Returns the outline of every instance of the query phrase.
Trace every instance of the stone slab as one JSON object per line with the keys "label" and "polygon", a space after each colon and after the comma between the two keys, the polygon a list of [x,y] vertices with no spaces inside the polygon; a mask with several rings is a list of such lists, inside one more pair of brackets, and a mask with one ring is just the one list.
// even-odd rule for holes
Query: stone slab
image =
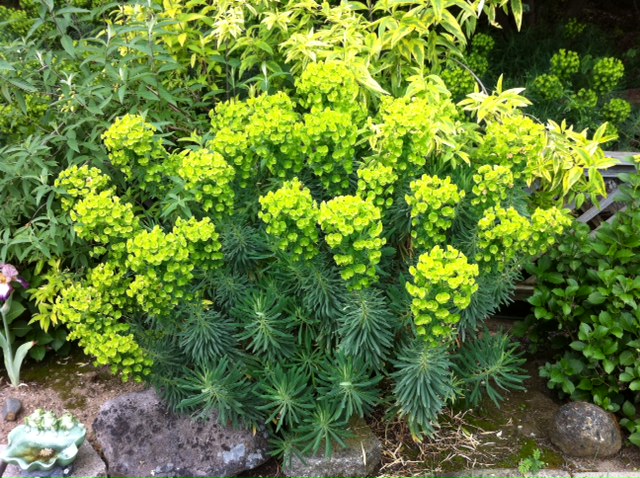
{"label": "stone slab", "polygon": [[[497,468],[495,469],[475,469],[437,475],[438,477],[465,478],[522,478],[523,476],[519,470],[514,468]],[[549,469],[544,469],[535,475],[529,475],[529,478],[571,478],[571,474],[565,470]]]}
{"label": "stone slab", "polygon": [[[100,478],[107,477],[107,472],[106,465],[88,441],[85,441],[80,448],[76,459],[73,464],[72,472],[68,477],[75,478]],[[17,465],[9,464],[2,475],[3,478],[8,477],[14,477],[16,478],[21,476],[21,470]],[[6,445],[0,445],[0,453],[4,452]]]}
{"label": "stone slab", "polygon": [[283,464],[283,471],[286,477],[298,478],[307,477],[356,477],[373,476],[381,461],[381,444],[368,425],[361,419],[357,419],[349,426],[355,436],[345,441],[347,448],[334,450],[332,457],[328,458],[323,455],[300,458],[293,455],[290,461]]}
{"label": "stone slab", "polygon": [[594,472],[588,472],[574,473],[572,476],[575,478],[640,478],[640,470],[638,471],[624,471]]}
{"label": "stone slab", "polygon": [[178,415],[171,412],[153,389],[142,392],[126,394],[108,401],[103,405],[93,424],[93,430],[108,467],[109,477],[220,477],[233,476],[261,465],[269,459],[266,430],[255,433],[247,429],[236,429],[218,424],[217,413],[212,412],[209,420],[196,420],[187,415]]}

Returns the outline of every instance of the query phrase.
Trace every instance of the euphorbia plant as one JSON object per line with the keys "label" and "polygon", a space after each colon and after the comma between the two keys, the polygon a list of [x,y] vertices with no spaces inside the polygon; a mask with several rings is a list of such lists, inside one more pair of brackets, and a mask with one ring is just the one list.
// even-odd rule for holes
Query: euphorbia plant
{"label": "euphorbia plant", "polygon": [[[478,126],[456,105],[439,78],[422,78],[405,98],[387,97],[369,109],[356,101],[361,87],[346,65],[336,62],[315,64],[299,77],[295,91],[220,103],[211,114],[211,129],[187,149],[169,148],[152,125],[136,114],[119,118],[104,136],[113,168],[71,167],[61,174],[56,183],[79,238],[91,245],[98,265],[61,294],[53,309],[87,353],[127,378],[150,380],[174,409],[205,414],[216,409],[220,421],[272,427],[275,453],[331,451],[355,416],[365,417],[379,403],[391,403],[394,413],[406,417],[415,440],[434,432],[439,411],[460,392],[477,404],[482,389],[498,402],[498,390],[519,386],[521,360],[502,335],[477,338],[476,327],[510,295],[522,262],[543,252],[567,224],[566,212],[554,207],[537,208],[535,198],[526,197],[526,185],[535,182],[543,192],[548,185],[527,157],[554,154],[557,142],[547,145],[549,132],[517,110],[526,101],[514,91],[474,96],[466,105],[480,121]],[[319,71],[341,80],[318,83]]]}
{"label": "euphorbia plant", "polygon": [[3,350],[5,367],[12,387],[17,387],[20,383],[20,368],[25,357],[28,352],[36,343],[32,341],[28,342],[18,347],[14,356],[9,327],[9,315],[11,308],[12,297],[14,289],[12,283],[20,284],[23,288],[28,288],[28,283],[18,274],[18,270],[12,264],[0,264],[0,303],[2,303],[0,310],[2,317],[4,328],[4,333],[0,332],[0,346]]}

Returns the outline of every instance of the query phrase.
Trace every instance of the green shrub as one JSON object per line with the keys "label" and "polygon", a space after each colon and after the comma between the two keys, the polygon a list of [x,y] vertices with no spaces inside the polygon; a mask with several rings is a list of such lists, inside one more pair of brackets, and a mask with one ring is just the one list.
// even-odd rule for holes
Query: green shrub
{"label": "green shrub", "polygon": [[540,371],[541,375],[549,380],[548,386],[573,400],[589,401],[622,416],[621,424],[631,432],[630,441],[640,446],[640,420],[636,413],[640,383],[640,372],[638,365],[640,304],[640,239],[637,233],[637,225],[640,218],[640,174],[625,175],[620,199],[627,208],[619,211],[612,223],[604,223],[593,236],[585,224],[576,224],[560,242],[558,247],[539,260],[533,271],[539,281],[531,301],[538,324],[545,330],[555,333],[560,350],[556,361],[547,363]]}
{"label": "green shrub", "polygon": [[564,118],[574,123],[580,129],[585,127],[595,129],[606,120],[610,123],[606,131],[616,139],[618,130],[629,118],[631,111],[631,104],[620,98],[612,98],[613,92],[624,77],[624,65],[619,59],[608,57],[595,60],[589,55],[581,57],[577,52],[561,49],[551,57],[550,73],[544,73],[536,76],[531,83],[531,90],[536,101],[535,108],[547,117]]}
{"label": "green shrub", "polygon": [[573,76],[579,72],[580,68],[580,58],[577,52],[560,49],[557,53],[552,56],[550,62],[551,67],[550,68],[551,73],[559,78],[563,81],[570,83]]}
{"label": "green shrub", "polygon": [[[467,121],[437,77],[421,83],[415,97],[385,98],[370,112],[349,100],[363,92],[347,66],[331,61],[326,71],[341,78],[341,84],[316,87],[317,75],[301,74],[295,92],[224,102],[213,110],[208,138],[185,150],[168,145],[140,116],[124,116],[104,134],[113,167],[103,170],[72,167],[61,174],[56,183],[79,237],[91,245],[97,266],[61,294],[53,309],[88,353],[128,378],[150,380],[175,409],[202,414],[218,409],[221,419],[236,423],[269,425],[276,433],[275,452],[330,452],[344,441],[346,425],[353,416],[366,416],[377,404],[386,403],[407,420],[416,440],[434,431],[439,410],[462,392],[476,405],[483,389],[498,403],[501,389],[521,386],[520,357],[503,335],[477,340],[476,329],[491,312],[508,299],[523,263],[545,251],[568,223],[567,213],[525,194],[526,185],[535,183],[542,193],[560,179],[551,176],[556,148],[597,146],[599,141],[546,130],[520,114],[517,106],[526,102],[513,91],[470,97],[466,107],[484,116],[479,125]],[[546,157],[547,173],[524,160],[533,153]],[[323,128],[348,117],[349,133]],[[394,392],[389,398],[378,385],[388,379]],[[571,191],[550,189],[565,198]],[[310,66],[311,71],[324,71],[323,64]],[[235,145],[228,140],[234,135],[242,140]],[[123,186],[113,180],[125,176]]]}
{"label": "green shrub", "polygon": [[[429,74],[458,58],[481,71],[487,68],[491,42],[481,36],[466,52],[467,41],[482,14],[495,23],[497,8],[511,11],[519,24],[522,14],[521,1],[449,2],[378,3],[361,11],[345,4],[290,2],[177,2],[58,8],[49,1],[38,6],[31,37],[0,44],[3,100],[18,117],[0,135],[3,169],[2,257],[34,262],[63,256],[74,274],[61,278],[53,264],[48,286],[60,292],[55,301],[43,294],[41,303],[99,365],[108,365],[125,379],[149,380],[176,410],[202,415],[217,409],[220,422],[272,428],[276,453],[331,451],[344,442],[348,422],[383,403],[407,420],[415,440],[434,432],[439,411],[461,393],[477,405],[480,387],[497,403],[502,389],[521,385],[521,358],[503,335],[477,338],[478,325],[508,298],[523,264],[550,246],[568,219],[554,204],[602,195],[604,185],[597,169],[608,164],[599,146],[606,139],[603,128],[591,138],[562,124],[538,125],[519,111],[529,103],[515,90],[473,93],[457,107],[441,78]],[[42,114],[41,98],[51,99],[52,107]],[[442,194],[440,205],[428,194]]]}

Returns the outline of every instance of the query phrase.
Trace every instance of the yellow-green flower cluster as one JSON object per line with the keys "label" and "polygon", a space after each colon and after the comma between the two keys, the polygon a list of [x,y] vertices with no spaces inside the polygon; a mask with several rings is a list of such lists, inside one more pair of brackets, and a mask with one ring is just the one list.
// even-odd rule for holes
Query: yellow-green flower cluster
{"label": "yellow-green flower cluster", "polygon": [[601,59],[596,62],[593,68],[593,89],[599,94],[606,94],[612,92],[618,85],[620,81],[624,76],[624,66],[621,60],[614,57],[607,57]]}
{"label": "yellow-green flower cluster", "polygon": [[185,190],[191,193],[197,203],[201,204],[205,211],[211,211],[214,216],[220,218],[228,215],[232,212],[235,194],[232,187],[235,171],[232,167],[228,165],[221,154],[204,149],[186,150],[179,154],[177,173],[184,180]]}
{"label": "yellow-green flower cluster", "polygon": [[580,58],[578,53],[570,50],[561,49],[551,57],[551,73],[559,78],[563,81],[570,82],[573,76],[580,71]]}
{"label": "yellow-green flower cluster", "polygon": [[[32,133],[51,105],[50,99],[44,95],[37,94],[26,94],[24,98],[26,110],[26,114],[22,110],[17,103],[12,103],[2,104],[6,100],[0,96],[0,134],[9,136],[19,134],[27,135]],[[29,68],[25,66],[25,69]]]}
{"label": "yellow-green flower cluster", "polygon": [[[207,218],[198,222],[186,223],[177,223],[171,233],[166,233],[157,226],[150,231],[143,231],[128,240],[126,265],[135,275],[127,291],[127,295],[135,299],[139,307],[145,312],[152,315],[161,316],[168,313],[181,302],[190,297],[188,286],[194,278],[194,270],[201,260],[208,258],[219,264],[221,257],[219,251],[221,247],[218,242],[218,235],[212,222]],[[208,252],[201,247],[201,242],[211,246]],[[193,252],[197,253],[195,258],[191,256]],[[192,236],[197,231],[198,236]],[[194,247],[190,244],[198,244]]]}
{"label": "yellow-green flower cluster", "polygon": [[232,99],[218,104],[209,114],[211,121],[212,132],[216,132],[228,127],[233,131],[243,131],[253,113],[246,101],[240,101],[236,99]]}
{"label": "yellow-green flower cluster", "polygon": [[376,141],[376,147],[384,164],[392,167],[400,176],[404,173],[424,166],[428,155],[436,148],[435,135],[432,129],[433,125],[433,120],[430,113],[433,109],[425,99],[417,98],[399,98],[381,97],[379,135]]}
{"label": "yellow-green flower cluster", "polygon": [[300,132],[302,126],[299,115],[295,111],[295,104],[286,93],[280,92],[274,95],[264,95],[241,102],[233,100],[218,105],[211,115],[212,130],[214,137],[206,146],[211,149],[220,153],[231,164],[237,167],[240,187],[246,188],[253,184],[253,178],[257,175],[258,159],[267,168],[271,175],[281,178],[291,178],[302,171],[304,161]]}
{"label": "yellow-green flower cluster", "polygon": [[381,250],[386,240],[380,237],[382,231],[381,214],[379,209],[370,202],[356,196],[339,196],[327,202],[321,203],[318,220],[323,231],[326,235],[325,240],[334,253],[334,260],[341,269],[341,275],[351,290],[359,290],[370,286],[377,281],[376,266],[381,258]]}
{"label": "yellow-green flower cluster", "polygon": [[251,186],[256,173],[256,156],[250,146],[251,144],[246,129],[253,112],[246,102],[233,99],[219,104],[210,112],[211,122],[211,131],[214,135],[213,139],[206,144],[207,148],[219,153],[226,159],[229,164],[233,164],[240,187],[245,188]]}
{"label": "yellow-green flower cluster", "polygon": [[353,173],[355,150],[358,132],[358,125],[354,123],[352,116],[348,113],[327,108],[304,115],[304,125],[301,131],[304,153],[307,157],[308,165],[321,182],[327,193],[332,195],[341,194],[347,191],[349,187],[349,176]]}
{"label": "yellow-green flower cluster", "polygon": [[576,39],[584,32],[586,28],[586,24],[581,22],[576,18],[570,18],[564,27],[564,33],[567,38],[572,39]]}
{"label": "yellow-green flower cluster", "polygon": [[178,218],[171,232],[180,239],[188,251],[189,255],[189,260],[198,267],[204,270],[212,270],[222,265],[223,255],[221,251],[222,246],[219,240],[219,235],[216,231],[215,226],[209,218],[204,218],[199,221],[192,217],[187,220]]}
{"label": "yellow-green flower cluster", "polygon": [[155,136],[156,127],[145,122],[144,117],[128,114],[116,120],[112,126],[104,133],[102,137],[107,148],[112,165],[122,171],[128,179],[137,179],[141,181],[141,186],[151,182],[162,184],[163,176],[157,165],[167,156],[164,148]]}
{"label": "yellow-green flower cluster", "polygon": [[394,185],[398,178],[392,167],[384,165],[378,161],[372,161],[372,162],[358,169],[357,174],[358,178],[357,195],[374,204],[382,210],[389,208],[393,203],[392,195],[394,191]]}
{"label": "yellow-green flower cluster", "polygon": [[0,5],[0,40],[9,41],[9,40],[26,36],[34,22],[34,17],[31,13],[24,9],[9,8],[2,5]]}
{"label": "yellow-green flower cluster", "polygon": [[472,39],[471,43],[472,47],[472,51],[480,54],[486,56],[494,50],[495,44],[495,40],[489,35],[484,33],[480,33],[475,35]]}
{"label": "yellow-green flower cluster", "polygon": [[459,65],[453,64],[443,70],[441,74],[442,79],[454,98],[463,98],[468,94],[473,92],[476,84],[476,81],[471,72]]}
{"label": "yellow-green flower cluster", "polygon": [[603,110],[603,115],[606,120],[617,125],[624,123],[629,117],[631,113],[631,107],[630,103],[623,99],[619,98],[614,98],[604,105]]}
{"label": "yellow-green flower cluster", "polygon": [[[70,217],[74,223],[73,227],[78,237],[90,242],[94,242],[109,247],[114,255],[119,256],[124,252],[124,243],[141,228],[139,220],[134,214],[131,204],[127,203],[122,203],[119,197],[115,195],[112,188],[98,193],[91,193],[76,203],[70,213]],[[98,253],[105,252],[104,246],[94,251]]]}
{"label": "yellow-green flower cluster", "polygon": [[[481,76],[487,73],[489,69],[489,61],[487,57],[483,54],[477,52],[473,52],[465,57],[465,62],[467,66],[471,69],[476,76]],[[475,79],[474,84],[475,86]]]}
{"label": "yellow-green flower cluster", "polygon": [[406,289],[412,297],[411,307],[418,335],[422,336],[427,345],[435,347],[444,344],[448,344],[454,337],[456,333],[456,325],[460,319],[459,311],[463,310],[470,305],[473,294],[477,291],[478,287],[475,279],[479,273],[477,264],[469,264],[466,256],[451,246],[446,246],[445,250],[439,246],[435,246],[431,251],[421,254],[415,267],[411,266],[409,271],[413,278],[413,283],[407,282]]}
{"label": "yellow-green flower cluster", "polygon": [[410,187],[413,195],[406,195],[405,200],[411,208],[412,228],[411,234],[416,248],[420,250],[427,249],[446,240],[446,233],[452,225],[456,212],[456,207],[464,197],[465,193],[452,183],[450,176],[443,179],[436,176],[430,176],[425,174],[419,179],[411,182]]}
{"label": "yellow-green flower cluster", "polygon": [[252,149],[267,167],[272,176],[282,178],[290,178],[300,173],[304,165],[304,158],[297,130],[300,126],[299,117],[294,109],[295,105],[288,95],[281,92],[271,96],[263,95],[255,99],[250,99],[246,102],[253,112],[247,128],[248,135]]}
{"label": "yellow-green flower cluster", "polygon": [[95,357],[97,366],[110,365],[113,373],[120,373],[126,382],[130,377],[140,382],[143,376],[150,373],[151,360],[140,347],[132,334],[128,324],[120,320],[123,316],[123,311],[130,310],[125,291],[128,284],[124,271],[108,263],[102,264],[91,270],[84,282],[75,284],[62,291],[53,308],[53,312],[70,329],[68,339],[73,340],[77,339],[86,354]]}
{"label": "yellow-green flower cluster", "polygon": [[484,263],[489,269],[504,270],[506,266],[522,255],[521,249],[530,236],[530,222],[511,207],[507,209],[497,206],[484,211],[483,216],[478,223],[478,247],[479,251],[474,259],[480,264]]}
{"label": "yellow-green flower cluster", "polygon": [[572,223],[572,219],[567,210],[554,207],[549,209],[536,208],[531,217],[531,237],[525,248],[525,252],[530,256],[534,257],[545,253],[549,247],[556,243],[557,238],[563,233],[566,228],[570,227]]}
{"label": "yellow-green flower cluster", "polygon": [[598,97],[595,91],[591,89],[581,88],[576,94],[571,97],[570,108],[573,110],[581,111],[590,110],[594,109],[597,105],[598,101]]}
{"label": "yellow-green flower cluster", "polygon": [[108,189],[112,189],[109,177],[103,174],[99,169],[85,165],[79,167],[74,165],[61,172],[53,185],[61,190],[61,202],[64,209],[68,211],[73,208],[77,201],[89,195],[98,193]]}
{"label": "yellow-green flower cluster", "polygon": [[235,176],[241,189],[251,186],[256,172],[256,156],[249,146],[249,139],[243,130],[239,131],[234,131],[230,128],[226,127],[215,132],[214,138],[206,144],[207,148],[220,154],[226,159],[228,163],[234,165],[235,172]]}
{"label": "yellow-green flower cluster", "polygon": [[506,201],[514,185],[514,179],[511,170],[507,167],[499,165],[484,165],[478,168],[477,173],[473,175],[473,179],[474,185],[472,189],[473,197],[470,203],[474,206],[482,206],[484,209],[499,205]]}
{"label": "yellow-green flower cluster", "polygon": [[359,88],[356,78],[349,68],[340,62],[319,62],[309,64],[296,82],[296,89],[300,105],[311,111],[321,111],[328,107],[335,110],[364,113],[357,101],[359,93]]}
{"label": "yellow-green flower cluster", "polygon": [[493,122],[487,125],[483,141],[476,153],[476,161],[483,164],[507,166],[512,172],[515,180],[523,176],[524,171],[530,158],[540,156],[546,145],[546,132],[544,126],[523,115],[515,115],[510,117],[503,118],[501,122]]}
{"label": "yellow-green flower cluster", "polygon": [[527,256],[534,257],[545,252],[549,246],[555,242],[555,238],[560,234],[571,224],[571,220],[565,212],[555,207],[547,210],[538,208],[534,212],[530,220],[522,216],[513,208],[506,209],[497,206],[486,210],[483,216],[478,223],[478,252],[475,259],[482,266],[493,270],[502,271],[509,265]]}
{"label": "yellow-green flower cluster", "polygon": [[536,77],[532,85],[533,92],[543,99],[549,101],[555,101],[560,99],[564,94],[564,87],[559,77],[551,74],[543,74]]}
{"label": "yellow-green flower cluster", "polygon": [[292,180],[284,183],[282,187],[274,192],[270,192],[259,199],[262,209],[259,213],[259,217],[265,222],[267,233],[273,237],[281,250],[291,253],[293,260],[300,260],[311,259],[318,254],[318,232],[317,228],[318,212],[318,206],[311,196],[311,192],[296,177]]}

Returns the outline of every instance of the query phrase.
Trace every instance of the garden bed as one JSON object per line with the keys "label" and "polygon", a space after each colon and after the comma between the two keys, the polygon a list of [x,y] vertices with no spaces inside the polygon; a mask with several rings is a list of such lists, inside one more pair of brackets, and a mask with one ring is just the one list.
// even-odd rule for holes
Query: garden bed
{"label": "garden bed", "polygon": [[[508,393],[500,409],[487,400],[480,409],[447,410],[441,419],[441,427],[433,440],[427,440],[421,445],[414,443],[406,426],[401,420],[385,421],[381,413],[375,414],[370,424],[383,445],[383,461],[377,476],[383,477],[420,476],[452,476],[465,470],[502,469],[517,469],[521,461],[530,457],[535,449],[540,449],[547,469],[572,473],[597,472],[601,474],[616,472],[633,474],[640,470],[640,449],[625,443],[621,452],[614,457],[600,460],[580,459],[562,455],[551,443],[546,435],[551,419],[562,403],[546,386],[545,380],[538,377],[537,368],[545,363],[544,357],[529,357],[526,368],[530,377],[526,382],[527,391]],[[88,439],[96,447],[91,425],[102,405],[108,400],[120,395],[144,389],[143,385],[131,382],[123,383],[105,368],[97,369],[91,365],[91,361],[80,353],[75,353],[68,357],[39,364],[28,363],[23,374],[24,386],[12,390],[5,382],[0,389],[0,400],[2,404],[9,396],[19,398],[24,405],[18,422],[1,422],[0,426],[3,437],[27,415],[38,407],[59,412],[69,410],[88,426]],[[278,461],[271,460],[264,465],[241,475],[247,477],[284,477]],[[494,319],[489,321],[490,328],[509,327],[515,322],[511,319]]]}

